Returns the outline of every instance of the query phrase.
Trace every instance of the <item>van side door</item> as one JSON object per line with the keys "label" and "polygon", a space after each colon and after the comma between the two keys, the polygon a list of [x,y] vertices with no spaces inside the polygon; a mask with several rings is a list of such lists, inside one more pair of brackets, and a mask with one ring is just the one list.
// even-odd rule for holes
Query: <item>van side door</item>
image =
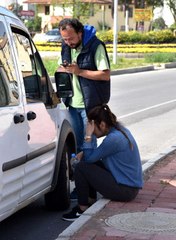
{"label": "van side door", "polygon": [[35,47],[28,34],[21,29],[17,28],[11,24],[12,35],[15,45],[14,47],[19,64],[19,69],[23,82],[23,89],[25,98],[25,102],[24,106],[25,110],[25,114],[28,124],[28,137],[27,160],[25,166],[25,174],[23,182],[23,188],[21,194],[21,202],[32,196],[46,190],[50,187],[54,170],[58,138],[58,127],[56,124],[55,110],[56,106],[53,106],[51,99],[52,86],[48,78],[47,72]]}
{"label": "van side door", "polygon": [[28,139],[27,141],[28,124],[26,120],[25,112],[24,108],[22,95],[18,73],[16,64],[14,61],[14,55],[12,51],[11,41],[8,34],[8,30],[4,22],[4,17],[0,16],[0,219],[4,218],[9,215],[11,211],[17,207],[20,197],[21,190],[23,186],[24,169],[24,165],[26,161],[26,155],[27,147]]}

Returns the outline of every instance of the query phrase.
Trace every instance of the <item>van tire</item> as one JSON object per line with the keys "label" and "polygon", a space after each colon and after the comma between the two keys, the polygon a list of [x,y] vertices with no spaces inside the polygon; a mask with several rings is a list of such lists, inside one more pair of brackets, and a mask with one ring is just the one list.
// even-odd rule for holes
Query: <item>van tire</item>
{"label": "van tire", "polygon": [[69,156],[70,156],[67,144],[65,143],[63,150],[60,164],[59,173],[56,185],[53,191],[46,194],[45,197],[45,204],[47,209],[50,210],[55,210],[59,211],[66,210],[70,205],[70,190],[69,171]]}

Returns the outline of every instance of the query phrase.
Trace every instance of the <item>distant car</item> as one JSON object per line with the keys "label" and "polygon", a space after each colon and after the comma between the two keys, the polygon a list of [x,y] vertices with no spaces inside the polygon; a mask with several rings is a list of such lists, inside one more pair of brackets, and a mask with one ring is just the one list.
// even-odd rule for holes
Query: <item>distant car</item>
{"label": "distant car", "polygon": [[50,30],[44,34],[44,39],[48,42],[61,42],[62,40],[61,34],[60,33],[58,29],[57,28],[53,28],[55,29]]}

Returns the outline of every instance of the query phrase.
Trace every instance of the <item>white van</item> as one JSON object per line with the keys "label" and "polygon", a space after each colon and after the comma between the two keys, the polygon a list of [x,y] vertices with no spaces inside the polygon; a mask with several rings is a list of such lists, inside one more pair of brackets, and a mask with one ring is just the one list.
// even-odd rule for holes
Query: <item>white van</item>
{"label": "white van", "polygon": [[70,166],[69,161],[71,153],[75,152],[76,146],[75,136],[70,123],[68,112],[60,97],[64,96],[67,97],[72,94],[69,89],[68,95],[62,84],[63,89],[59,89],[57,93],[54,90],[52,84],[38,52],[27,30],[24,25],[13,13],[0,6],[0,221],[1,221],[27,205],[41,196],[45,196],[46,206],[50,209],[62,210],[68,208],[70,203],[69,194],[69,188]]}

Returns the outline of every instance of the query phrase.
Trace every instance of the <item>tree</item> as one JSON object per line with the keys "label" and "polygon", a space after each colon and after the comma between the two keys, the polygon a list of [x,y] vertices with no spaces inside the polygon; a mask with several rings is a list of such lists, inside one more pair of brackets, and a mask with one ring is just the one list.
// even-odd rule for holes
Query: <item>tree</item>
{"label": "tree", "polygon": [[19,13],[22,9],[22,6],[20,4],[16,3],[13,3],[9,5],[8,8],[10,10],[16,15],[19,17],[20,17]]}
{"label": "tree", "polygon": [[72,11],[72,17],[80,19],[80,18],[85,19],[87,19],[93,14],[94,10],[94,6],[92,2],[90,1],[85,3],[84,1],[78,0],[52,0],[51,3],[55,6],[59,6],[59,5],[63,7],[63,11],[65,12],[65,9],[68,7],[70,7]]}
{"label": "tree", "polygon": [[152,22],[152,27],[151,25],[152,29],[153,30],[161,30],[166,28],[166,25],[164,19],[161,17],[160,17],[156,19]]}
{"label": "tree", "polygon": [[174,20],[176,24],[176,0],[166,0],[166,5],[168,5],[168,7],[169,7],[174,19]]}
{"label": "tree", "polygon": [[156,7],[160,7],[164,6],[164,0],[146,0],[146,5],[152,7],[153,9],[153,11]]}
{"label": "tree", "polygon": [[[164,0],[119,0],[119,4],[126,6],[128,6],[130,4],[134,4],[135,6],[135,8],[144,8],[148,6],[152,7],[154,9],[157,7],[163,6],[164,4]],[[173,1],[175,0],[171,0]]]}
{"label": "tree", "polygon": [[28,28],[30,32],[40,32],[41,30],[41,17],[36,16],[34,19],[30,20],[29,21],[25,23],[26,27]]}
{"label": "tree", "polygon": [[173,16],[175,23],[176,21],[176,0],[148,0],[146,1],[149,6],[153,6],[153,10],[154,9],[157,7],[164,7],[164,4],[166,4],[169,8],[171,12],[171,13]]}

